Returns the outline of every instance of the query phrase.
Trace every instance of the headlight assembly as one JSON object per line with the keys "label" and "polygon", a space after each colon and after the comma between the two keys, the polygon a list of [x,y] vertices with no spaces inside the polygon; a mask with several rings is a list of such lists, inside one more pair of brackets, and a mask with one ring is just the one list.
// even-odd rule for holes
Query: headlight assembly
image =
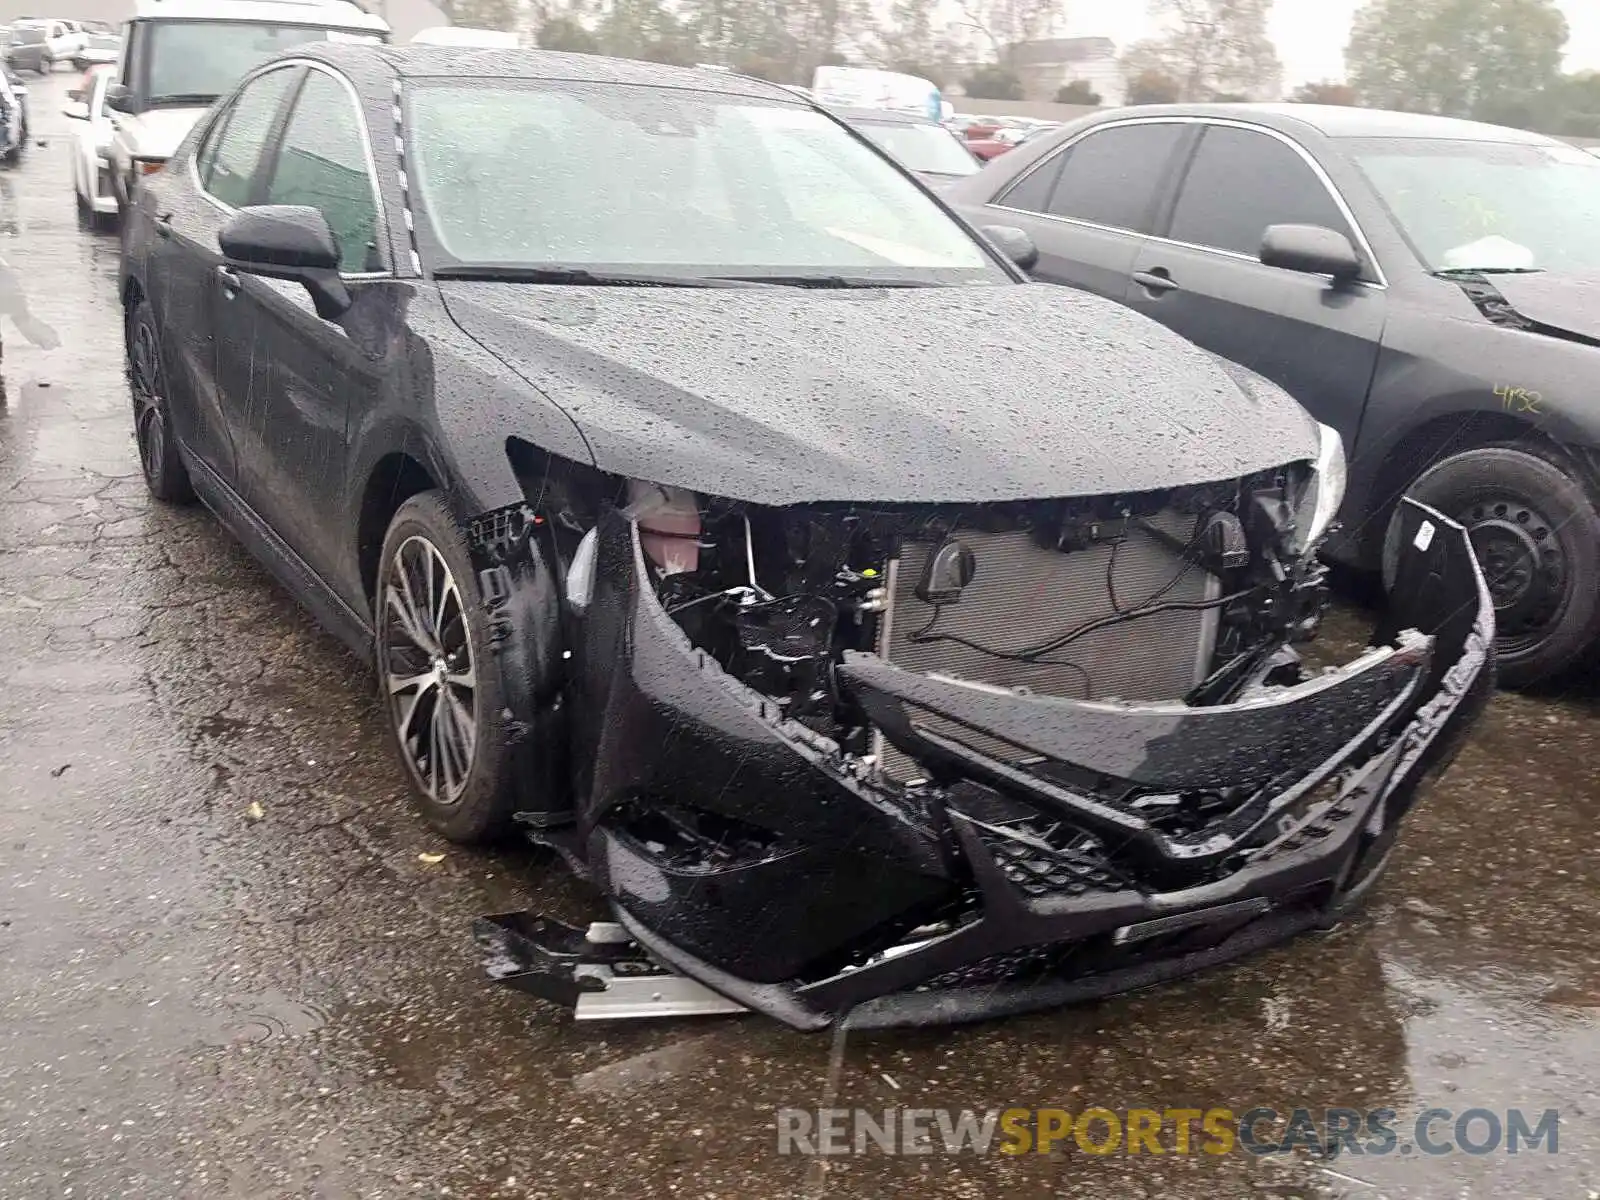
{"label": "headlight assembly", "polygon": [[1296,539],[1301,554],[1311,550],[1325,537],[1337,515],[1345,494],[1348,476],[1346,457],[1340,433],[1328,426],[1319,424],[1319,450],[1310,481],[1300,501],[1296,515],[1297,534]]}

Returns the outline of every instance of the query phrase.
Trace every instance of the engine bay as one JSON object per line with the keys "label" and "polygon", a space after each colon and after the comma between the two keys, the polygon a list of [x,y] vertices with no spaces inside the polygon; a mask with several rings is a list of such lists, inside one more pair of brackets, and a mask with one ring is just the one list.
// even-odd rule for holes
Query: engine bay
{"label": "engine bay", "polygon": [[[836,672],[847,652],[878,654],[907,666],[1022,692],[1079,699],[1169,701],[1205,706],[1231,700],[1282,647],[1312,638],[1328,602],[1323,569],[1307,551],[1300,527],[1315,480],[1303,462],[1233,481],[1133,495],[962,505],[801,504],[779,508],[706,496],[664,485],[541,471],[539,488],[526,487],[540,517],[565,538],[571,577],[590,569],[582,544],[608,506],[634,523],[659,604],[690,640],[732,677],[775,704],[780,715],[835,745],[850,759],[879,761],[886,748]],[[1296,682],[1298,667],[1266,682]],[[1117,659],[1131,655],[1128,670],[1115,670]]]}

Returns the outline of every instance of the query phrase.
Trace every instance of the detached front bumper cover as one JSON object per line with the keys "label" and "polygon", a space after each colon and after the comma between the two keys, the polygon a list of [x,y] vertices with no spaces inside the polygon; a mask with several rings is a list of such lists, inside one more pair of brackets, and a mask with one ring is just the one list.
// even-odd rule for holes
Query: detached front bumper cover
{"label": "detached front bumper cover", "polygon": [[[1422,782],[1447,766],[1493,688],[1493,607],[1463,528],[1409,499],[1401,507],[1404,552],[1386,617],[1357,661],[1290,687],[1254,687],[1233,703],[1211,706],[1093,703],[1027,695],[906,672],[870,655],[849,655],[838,673],[889,739],[929,768],[932,785],[911,799],[853,774],[690,646],[654,601],[632,538],[610,532],[612,600],[630,615],[596,651],[610,669],[592,795],[579,826],[592,874],[640,958],[799,1028],[929,1025],[985,1019],[1092,998],[1177,977],[1340,919],[1375,880]],[[735,862],[682,863],[630,831],[619,812],[655,796],[754,822],[774,837]],[[1063,778],[1116,779],[1145,800],[1222,794],[1247,797],[1187,834]],[[992,758],[949,735],[950,722],[1019,748],[1011,762]],[[1065,827],[1086,840],[1073,844],[1046,835]],[[521,986],[559,1000],[571,989]]]}

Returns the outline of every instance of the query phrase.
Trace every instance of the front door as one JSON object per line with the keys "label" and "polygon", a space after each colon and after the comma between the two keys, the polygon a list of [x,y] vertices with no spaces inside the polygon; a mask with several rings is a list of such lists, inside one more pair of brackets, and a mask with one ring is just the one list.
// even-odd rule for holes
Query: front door
{"label": "front door", "polygon": [[218,380],[236,439],[240,488],[245,501],[319,578],[359,611],[364,607],[354,548],[340,540],[343,524],[328,517],[346,509],[350,484],[346,476],[347,427],[351,411],[366,411],[374,401],[387,362],[382,349],[363,336],[353,339],[347,329],[360,329],[363,310],[384,299],[376,293],[388,268],[380,252],[378,195],[368,166],[364,128],[351,91],[339,77],[321,68],[310,68],[279,139],[266,157],[258,203],[315,207],[323,213],[341,246],[341,269],[354,300],[352,311],[338,321],[319,318],[303,285],[238,272],[218,275],[216,302],[222,315],[215,344]]}
{"label": "front door", "polygon": [[1321,421],[1339,430],[1352,446],[1376,364],[1388,303],[1370,261],[1363,282],[1335,285],[1329,278],[1265,266],[1258,258],[1267,227],[1277,224],[1316,225],[1334,229],[1361,245],[1356,232],[1328,186],[1295,147],[1267,132],[1230,125],[1208,125],[1194,154],[1162,238],[1153,236],[1139,250],[1124,301],[1207,349],[1247,367],[1280,385]]}
{"label": "front door", "polygon": [[219,395],[214,348],[217,337],[226,336],[216,301],[218,272],[223,269],[217,234],[234,209],[250,203],[262,152],[300,68],[290,67],[268,72],[250,83],[219,111],[204,134],[195,161],[198,191],[184,179],[158,175],[145,201],[156,232],[144,273],[152,304],[179,317],[160,322],[164,327],[190,329],[192,337],[162,347],[167,384],[181,399],[171,406],[183,445],[232,487],[238,488],[232,423]]}

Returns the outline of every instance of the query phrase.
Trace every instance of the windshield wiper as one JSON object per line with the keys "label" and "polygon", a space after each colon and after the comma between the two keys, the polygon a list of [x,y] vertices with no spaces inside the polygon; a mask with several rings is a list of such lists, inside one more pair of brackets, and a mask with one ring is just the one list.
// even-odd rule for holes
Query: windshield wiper
{"label": "windshield wiper", "polygon": [[1523,267],[1465,267],[1463,268],[1447,268],[1436,270],[1434,274],[1441,277],[1451,277],[1459,275],[1504,275],[1545,273],[1545,268]]}
{"label": "windshield wiper", "polygon": [[202,105],[209,106],[217,100],[219,94],[189,93],[175,93],[171,94],[153,96],[147,102],[147,106],[153,107],[159,105],[180,104],[197,106]]}
{"label": "windshield wiper", "polygon": [[437,268],[434,272],[435,279],[515,282],[579,286],[636,287],[716,288],[760,287],[762,283],[727,277],[707,277],[625,272],[593,271],[578,267],[456,264]]}
{"label": "windshield wiper", "polygon": [[723,276],[718,278],[787,287],[829,289],[910,288],[939,287],[944,285],[932,281],[901,278],[878,278],[867,276],[851,276],[835,274],[801,275],[779,275]]}

